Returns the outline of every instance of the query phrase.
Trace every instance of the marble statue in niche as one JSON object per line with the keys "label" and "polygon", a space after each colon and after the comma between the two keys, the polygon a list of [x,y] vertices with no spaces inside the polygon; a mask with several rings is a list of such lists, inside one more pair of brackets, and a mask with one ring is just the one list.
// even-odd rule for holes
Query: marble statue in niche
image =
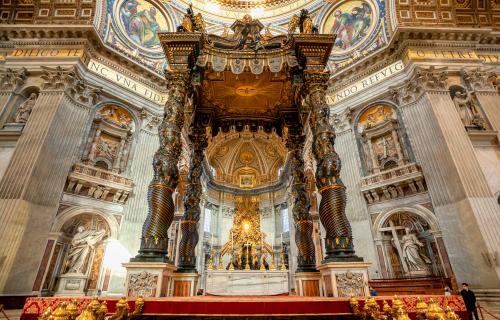
{"label": "marble statue in niche", "polygon": [[422,242],[420,242],[414,233],[411,233],[409,228],[405,228],[405,234],[401,239],[402,249],[405,261],[410,271],[415,272],[413,271],[421,272],[419,271],[427,272],[432,262],[425,254],[421,252],[424,245]]}
{"label": "marble statue in niche", "polygon": [[71,245],[68,253],[66,262],[67,266],[67,273],[77,273],[84,274],[87,263],[86,263],[91,252],[100,242],[104,237],[106,235],[106,231],[102,229],[100,230],[86,230],[83,226],[79,226],[76,233],[71,241]]}
{"label": "marble statue in niche", "polygon": [[454,86],[450,88],[450,93],[458,113],[464,125],[467,130],[486,130],[485,125],[485,120],[479,110],[475,100],[473,98],[469,92],[463,88],[458,86]]}
{"label": "marble statue in niche", "polygon": [[14,122],[23,124],[27,122],[34,106],[38,97],[39,96],[35,93],[31,93],[29,97],[23,102],[20,104],[18,108],[14,117]]}
{"label": "marble statue in niche", "polygon": [[442,275],[442,264],[440,259],[440,255],[436,247],[436,236],[430,229],[430,225],[420,217],[406,212],[400,212],[391,215],[380,229],[382,242],[385,247],[385,253],[386,265],[390,266],[392,273],[391,277],[406,277],[437,276]]}

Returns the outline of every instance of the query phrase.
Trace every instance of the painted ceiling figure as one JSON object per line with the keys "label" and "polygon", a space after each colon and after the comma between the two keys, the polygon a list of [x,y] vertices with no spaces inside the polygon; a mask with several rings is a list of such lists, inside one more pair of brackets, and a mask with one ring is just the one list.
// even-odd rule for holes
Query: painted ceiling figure
{"label": "painted ceiling figure", "polygon": [[147,9],[142,10],[138,10],[139,3],[135,0],[130,0],[124,8],[122,8],[122,16],[127,31],[130,37],[145,47],[152,47],[158,45],[159,41],[157,34],[160,30],[160,27],[156,19],[157,9],[153,6]]}
{"label": "painted ceiling figure", "polygon": [[365,35],[371,24],[371,17],[372,11],[368,4],[363,3],[361,7],[356,7],[352,9],[351,13],[345,12],[338,10],[335,13],[335,21],[330,33],[337,34],[337,38],[335,42],[335,45],[345,50],[357,44]]}

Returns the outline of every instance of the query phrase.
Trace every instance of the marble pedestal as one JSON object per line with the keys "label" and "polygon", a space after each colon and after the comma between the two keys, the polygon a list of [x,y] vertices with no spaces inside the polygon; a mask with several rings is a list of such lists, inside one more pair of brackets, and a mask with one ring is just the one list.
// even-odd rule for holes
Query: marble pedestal
{"label": "marble pedestal", "polygon": [[172,296],[192,296],[196,295],[196,291],[199,277],[199,273],[174,273],[172,280]]}
{"label": "marble pedestal", "polygon": [[289,292],[288,275],[288,271],[267,271],[253,270],[249,271],[239,270],[230,271],[224,270],[214,270],[212,271],[207,271],[205,289],[207,293],[219,295],[273,295]]}
{"label": "marble pedestal", "polygon": [[320,283],[321,277],[320,272],[297,272],[294,276],[297,295],[302,296],[321,296],[322,294],[321,285],[321,281]]}
{"label": "marble pedestal", "polygon": [[317,267],[320,271],[324,296],[335,297],[368,296],[369,295],[368,276],[368,268],[371,263],[365,262],[329,262]]}
{"label": "marble pedestal", "polygon": [[125,288],[125,294],[129,297],[136,297],[140,296],[147,297],[162,297],[171,296],[171,291],[170,291],[173,272],[177,269],[174,265],[169,263],[151,262],[129,262],[121,264],[127,269]]}
{"label": "marble pedestal", "polygon": [[54,295],[57,296],[85,296],[85,287],[88,277],[89,276],[79,273],[70,273],[64,274],[59,276],[59,280],[56,291]]}

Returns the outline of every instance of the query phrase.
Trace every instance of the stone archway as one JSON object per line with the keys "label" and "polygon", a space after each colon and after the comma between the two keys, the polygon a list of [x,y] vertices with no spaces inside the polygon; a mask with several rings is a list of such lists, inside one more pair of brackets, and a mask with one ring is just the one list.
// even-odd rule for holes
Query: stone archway
{"label": "stone archway", "polygon": [[64,295],[69,294],[73,295],[96,294],[102,290],[106,269],[104,265],[104,261],[109,240],[117,238],[119,227],[117,220],[112,215],[97,209],[81,207],[67,209],[60,213],[53,224],[52,231],[57,237],[46,278],[47,283],[46,288],[48,292],[57,295]]}
{"label": "stone archway", "polygon": [[374,222],[373,226],[378,256],[384,278],[442,277],[451,275],[451,271],[446,264],[448,260],[446,252],[442,244],[441,231],[437,220],[432,212],[421,206],[395,208],[379,215]]}

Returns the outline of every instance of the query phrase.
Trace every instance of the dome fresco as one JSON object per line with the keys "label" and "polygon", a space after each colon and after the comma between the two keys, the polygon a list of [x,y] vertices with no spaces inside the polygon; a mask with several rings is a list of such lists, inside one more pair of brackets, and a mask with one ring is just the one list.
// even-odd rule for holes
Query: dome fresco
{"label": "dome fresco", "polygon": [[187,7],[192,2],[194,12],[202,12],[208,33],[221,34],[237,19],[249,14],[261,21],[268,31],[275,35],[286,33],[288,23],[292,15],[304,8],[309,10],[320,33],[338,34],[328,67],[332,71],[342,68],[383,47],[387,42],[388,36],[384,0],[348,0],[336,2],[329,2],[321,0],[300,0],[296,1],[284,0],[195,0],[191,2],[179,0],[164,1],[154,0],[102,0],[101,18],[96,19],[101,36],[107,45],[136,62],[160,75],[167,66],[163,53],[158,40],[157,32],[174,32],[179,25]]}

